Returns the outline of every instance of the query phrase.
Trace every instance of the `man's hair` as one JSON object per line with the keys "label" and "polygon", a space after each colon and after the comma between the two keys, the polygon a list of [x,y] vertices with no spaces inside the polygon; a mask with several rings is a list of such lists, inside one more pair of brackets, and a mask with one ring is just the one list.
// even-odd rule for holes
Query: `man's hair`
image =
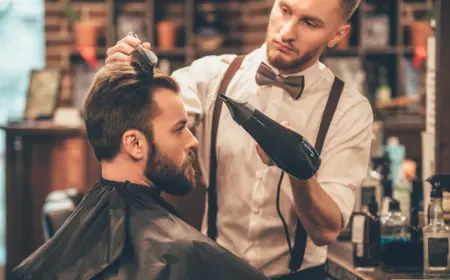
{"label": "man's hair", "polygon": [[157,90],[162,88],[171,90],[178,93],[179,87],[175,80],[168,76],[155,72],[154,77],[141,71],[136,65],[131,65],[124,63],[112,63],[104,66],[97,72],[88,91],[84,104],[83,113],[88,139],[93,149],[95,155],[98,161],[105,160],[110,160],[116,156],[120,150],[122,136],[127,130],[134,129],[138,130],[145,134],[148,139],[152,142],[152,135],[151,120],[156,114],[157,109],[153,104],[153,93]]}
{"label": "man's hair", "polygon": [[341,1],[341,5],[344,18],[346,18],[346,20],[350,19],[351,17],[358,7],[361,1],[362,0],[339,0]]}

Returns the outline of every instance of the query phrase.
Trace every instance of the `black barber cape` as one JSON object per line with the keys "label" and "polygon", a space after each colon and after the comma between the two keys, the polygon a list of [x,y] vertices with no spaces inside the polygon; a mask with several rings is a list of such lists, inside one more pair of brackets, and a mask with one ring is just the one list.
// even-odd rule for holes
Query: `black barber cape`
{"label": "black barber cape", "polygon": [[48,241],[13,270],[11,279],[68,280],[107,279],[122,280],[128,279],[139,280],[220,280],[224,279],[235,280],[242,279],[251,280],[268,279],[262,274],[226,250],[180,219],[173,207],[161,198],[157,189],[138,185],[99,180],[57,233]]}

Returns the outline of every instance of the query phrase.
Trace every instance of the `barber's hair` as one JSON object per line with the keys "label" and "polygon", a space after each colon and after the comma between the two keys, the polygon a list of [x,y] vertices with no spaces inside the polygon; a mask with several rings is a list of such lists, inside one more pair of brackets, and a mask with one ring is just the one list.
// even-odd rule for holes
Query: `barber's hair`
{"label": "barber's hair", "polygon": [[341,4],[343,15],[346,19],[347,20],[351,18],[351,17],[358,7],[361,1],[362,0],[341,0]]}
{"label": "barber's hair", "polygon": [[153,139],[152,135],[151,120],[156,114],[157,108],[153,104],[153,93],[157,90],[162,88],[171,90],[178,94],[179,87],[176,81],[170,77],[156,72],[153,77],[140,70],[136,65],[132,65],[125,63],[119,62],[117,63],[107,64],[100,69],[96,74],[88,91],[84,104],[83,115],[88,139],[93,149],[95,155],[98,161],[113,159],[120,151],[122,135],[128,130],[133,129],[141,131],[151,142]]}

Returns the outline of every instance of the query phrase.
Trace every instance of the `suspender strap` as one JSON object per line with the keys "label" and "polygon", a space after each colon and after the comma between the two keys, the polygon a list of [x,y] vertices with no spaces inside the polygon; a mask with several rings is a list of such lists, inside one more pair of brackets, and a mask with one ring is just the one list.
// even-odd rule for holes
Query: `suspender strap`
{"label": "suspender strap", "polygon": [[321,153],[326,136],[333,117],[339,101],[344,86],[344,82],[338,78],[336,76],[328,99],[328,100],[324,111],[319,130],[315,145],[315,149],[317,150],[319,154]]}
{"label": "suspender strap", "polygon": [[[339,101],[344,86],[344,82],[338,78],[336,76],[329,96],[327,102],[322,118],[319,129],[318,135],[316,140],[315,147],[319,154],[321,153],[326,136],[333,117]],[[295,235],[294,247],[293,247],[291,259],[289,264],[289,268],[292,272],[298,270],[301,266],[303,261],[307,240],[307,234],[300,220],[297,218],[297,225]]]}
{"label": "suspender strap", "polygon": [[222,80],[218,90],[213,113],[211,137],[210,157],[209,186],[207,190],[208,192],[208,227],[207,234],[211,239],[215,240],[217,236],[217,215],[218,211],[217,198],[217,191],[216,187],[217,181],[217,161],[216,148],[217,132],[223,101],[218,97],[220,93],[225,94],[229,84],[235,74],[240,67],[245,56],[237,56],[232,62],[228,68]]}

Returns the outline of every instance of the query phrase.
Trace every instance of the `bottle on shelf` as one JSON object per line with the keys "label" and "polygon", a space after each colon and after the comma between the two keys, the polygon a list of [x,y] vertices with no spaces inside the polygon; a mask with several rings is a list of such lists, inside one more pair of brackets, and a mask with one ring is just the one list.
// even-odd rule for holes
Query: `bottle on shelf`
{"label": "bottle on shelf", "polygon": [[423,229],[424,266],[424,274],[427,278],[432,277],[448,276],[450,271],[449,249],[450,237],[450,227],[445,224],[444,217],[444,213],[442,204],[443,196],[443,188],[450,188],[450,175],[434,175],[427,179],[427,182],[431,183],[432,187],[430,198],[430,203],[428,209],[428,224]]}
{"label": "bottle on shelf", "polygon": [[388,72],[386,67],[384,66],[380,66],[379,69],[379,81],[378,86],[376,90],[376,98],[375,96],[376,107],[381,108],[392,103],[392,91],[390,86],[388,82],[387,76]]}
{"label": "bottle on shelf", "polygon": [[389,209],[388,213],[380,217],[381,223],[381,247],[385,246],[387,243],[394,242],[407,242],[409,238],[408,237],[406,217],[402,214],[399,201],[393,198],[389,203]]}
{"label": "bottle on shelf", "polygon": [[421,170],[422,170],[421,160],[417,158],[416,163],[416,174],[412,182],[411,200],[411,209],[410,228],[411,240],[421,242],[423,237],[422,234],[422,229],[424,225],[423,212],[423,193],[422,174]]}
{"label": "bottle on shelf", "polygon": [[374,195],[377,201],[381,201],[383,194],[383,188],[381,184],[381,176],[375,169],[374,171],[374,166],[372,162],[371,162],[367,171],[366,175],[362,181],[361,186],[355,190],[355,199],[354,212],[367,212],[370,196]]}
{"label": "bottle on shelf", "polygon": [[372,195],[368,204],[368,212],[355,212],[353,217],[352,232],[353,254],[354,266],[358,268],[367,267],[377,267],[380,263],[380,232],[381,226],[378,214],[378,203],[374,194]]}
{"label": "bottle on shelf", "polygon": [[383,197],[382,195],[380,206],[381,204],[380,216],[388,214],[389,208],[389,203],[392,198],[393,194],[393,185],[391,172],[390,167],[390,160],[387,151],[385,151],[382,157],[373,159],[374,163],[374,169],[378,171],[381,176],[381,182]]}

